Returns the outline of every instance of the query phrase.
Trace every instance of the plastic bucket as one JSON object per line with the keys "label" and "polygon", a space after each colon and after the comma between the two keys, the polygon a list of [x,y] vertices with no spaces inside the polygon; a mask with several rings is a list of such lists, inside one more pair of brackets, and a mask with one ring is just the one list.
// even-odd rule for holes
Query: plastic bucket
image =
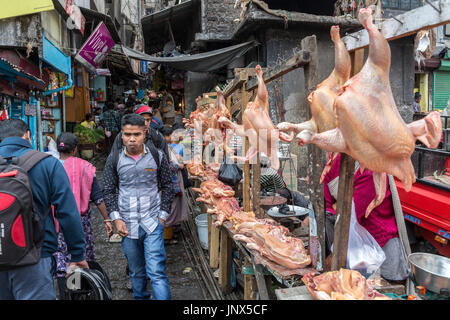
{"label": "plastic bucket", "polygon": [[197,229],[199,237],[200,243],[203,249],[208,249],[208,214],[200,214],[195,218],[195,222],[197,226]]}

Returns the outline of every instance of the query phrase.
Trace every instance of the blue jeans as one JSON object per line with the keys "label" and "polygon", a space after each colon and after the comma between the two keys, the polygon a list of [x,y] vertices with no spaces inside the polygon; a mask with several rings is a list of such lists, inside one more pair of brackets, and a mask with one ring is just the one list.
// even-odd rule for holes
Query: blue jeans
{"label": "blue jeans", "polygon": [[147,233],[139,226],[139,239],[131,239],[127,237],[122,239],[122,249],[128,261],[130,271],[129,273],[131,281],[134,300],[150,300],[150,293],[147,289],[147,275],[150,279],[150,283],[152,290],[152,299],[157,300],[170,300],[170,289],[167,275],[165,274],[166,264],[166,255],[164,245],[164,227],[158,220],[158,225],[154,231],[150,234]]}
{"label": "blue jeans", "polygon": [[55,268],[55,262],[53,257],[49,257],[45,258],[41,258],[37,264],[18,268],[13,270],[0,272],[0,300],[56,300],[53,275]]}

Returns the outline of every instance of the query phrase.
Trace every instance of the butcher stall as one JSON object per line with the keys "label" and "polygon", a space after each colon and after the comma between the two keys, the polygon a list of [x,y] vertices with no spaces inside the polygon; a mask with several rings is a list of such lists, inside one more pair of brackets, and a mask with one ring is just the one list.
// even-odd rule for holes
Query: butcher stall
{"label": "butcher stall", "polygon": [[[420,285],[417,268],[412,267],[416,282],[408,280],[406,285],[391,284],[379,277],[367,279],[358,271],[346,269],[355,166],[355,159],[361,162],[361,157],[349,151],[342,151],[336,210],[339,214],[335,228],[331,266],[328,271],[325,261],[325,238],[323,197],[321,175],[326,166],[324,150],[329,151],[317,144],[310,143],[309,136],[296,137],[308,146],[309,162],[309,199],[311,204],[305,211],[309,221],[307,229],[301,227],[306,225],[294,217],[290,226],[269,214],[270,209],[260,191],[260,153],[258,141],[255,156],[257,162],[250,164],[250,134],[242,133],[244,128],[255,124],[243,116],[250,107],[258,119],[258,102],[264,104],[265,84],[297,68],[303,68],[305,77],[305,96],[318,92],[317,45],[316,37],[312,35],[301,40],[301,49],[285,62],[270,68],[243,68],[235,70],[235,78],[222,90],[216,88],[216,93],[206,93],[197,100],[197,108],[185,122],[186,127],[191,129],[191,161],[187,166],[189,177],[195,185],[187,191],[191,217],[186,224],[189,236],[185,248],[192,253],[193,261],[206,284],[202,289],[215,299],[358,299],[370,300],[389,299],[420,299],[420,291],[427,289]],[[418,31],[450,22],[450,1],[441,1],[439,10],[433,5],[428,5],[387,20],[377,26],[385,40],[376,35],[377,42],[400,38]],[[235,173],[233,177],[243,177],[232,183],[225,183],[217,177],[226,163],[211,161],[204,151],[214,145],[214,159],[230,155],[229,135],[225,128],[232,129],[233,134],[242,136],[243,150],[242,171],[237,164],[227,164]],[[357,75],[364,68],[364,48],[372,45],[366,29],[342,38],[351,60],[351,76]],[[405,254],[411,256],[402,212],[396,210],[396,221]],[[206,215],[207,238],[202,244],[199,238],[198,219],[201,215]],[[417,133],[433,121],[425,120],[410,130]],[[318,117],[312,105],[308,116],[318,125]],[[292,137],[282,136],[280,129],[280,139],[292,142]],[[274,208],[278,205],[275,193],[271,199]],[[234,289],[242,287],[243,295],[238,295]],[[391,186],[395,186],[393,176],[389,176]],[[428,19],[414,19],[418,14]],[[267,154],[272,160],[279,161],[273,155]],[[399,196],[393,188],[393,198]],[[343,49],[336,44],[336,52]]]}

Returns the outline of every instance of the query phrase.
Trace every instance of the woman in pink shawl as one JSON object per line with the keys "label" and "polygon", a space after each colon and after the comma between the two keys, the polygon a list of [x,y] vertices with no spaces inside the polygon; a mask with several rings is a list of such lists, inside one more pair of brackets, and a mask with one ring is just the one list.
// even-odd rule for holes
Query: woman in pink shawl
{"label": "woman in pink shawl", "polygon": [[[409,273],[407,263],[402,251],[401,243],[399,238],[390,188],[388,179],[384,201],[374,209],[366,219],[365,214],[368,205],[375,196],[375,189],[373,181],[373,172],[367,169],[362,172],[359,169],[359,164],[356,162],[355,166],[353,198],[356,216],[358,223],[366,229],[378,243],[386,255],[386,259],[380,268],[380,273],[382,277],[390,281],[402,281],[407,278]],[[336,207],[341,155],[339,154],[324,179],[324,195],[326,206],[326,216],[325,223],[327,251],[329,251],[334,239],[334,226],[336,219]],[[328,260],[331,259],[331,254]]]}
{"label": "woman in pink shawl", "polygon": [[[109,238],[113,233],[113,227],[103,200],[103,195],[95,175],[96,168],[89,162],[74,156],[77,152],[77,138],[71,133],[64,132],[59,135],[57,139],[57,149],[60,154],[60,159],[67,173],[80,215],[85,236],[86,246],[86,261],[95,261],[95,256],[94,237],[92,225],[91,212],[89,205],[90,201],[94,202],[104,218],[105,228]],[[67,266],[70,259],[67,253],[67,246],[64,240],[62,233],[58,234],[58,248],[54,255],[56,259],[56,276],[58,281],[59,291],[62,299],[64,299],[64,285]]]}

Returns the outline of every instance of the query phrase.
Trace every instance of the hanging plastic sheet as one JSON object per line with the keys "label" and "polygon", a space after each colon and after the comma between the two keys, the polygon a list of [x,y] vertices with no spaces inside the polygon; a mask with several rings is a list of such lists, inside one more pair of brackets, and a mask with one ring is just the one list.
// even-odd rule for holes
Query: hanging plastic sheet
{"label": "hanging plastic sheet", "polygon": [[234,60],[245,54],[250,49],[258,45],[258,42],[254,41],[250,41],[244,43],[220,49],[193,55],[184,55],[173,57],[154,57],[127,47],[123,46],[122,47],[123,52],[129,57],[137,60],[154,62],[169,66],[176,69],[197,72],[207,72],[219,69],[229,64]]}

